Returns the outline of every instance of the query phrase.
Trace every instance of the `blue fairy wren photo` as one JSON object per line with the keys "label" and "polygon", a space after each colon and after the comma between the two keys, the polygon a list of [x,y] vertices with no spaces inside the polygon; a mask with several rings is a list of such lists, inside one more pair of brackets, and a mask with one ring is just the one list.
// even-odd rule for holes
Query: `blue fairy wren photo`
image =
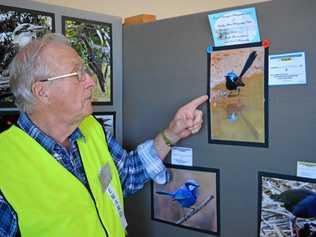
{"label": "blue fairy wren photo", "polygon": [[208,92],[210,98],[208,120],[209,118],[209,143],[256,146],[268,147],[268,122],[267,118],[268,104],[268,92],[267,94],[268,85],[266,76],[268,68],[267,60],[268,56],[268,47],[263,46],[263,42],[259,42],[251,44],[227,47],[215,47],[213,51],[209,54],[208,74]]}
{"label": "blue fairy wren photo", "polygon": [[192,167],[176,166],[172,166],[168,165],[168,170],[171,177],[171,181],[165,185],[161,185],[154,183],[152,185],[152,218],[159,221],[203,232],[215,234],[219,234],[219,184],[218,170],[214,169]]}

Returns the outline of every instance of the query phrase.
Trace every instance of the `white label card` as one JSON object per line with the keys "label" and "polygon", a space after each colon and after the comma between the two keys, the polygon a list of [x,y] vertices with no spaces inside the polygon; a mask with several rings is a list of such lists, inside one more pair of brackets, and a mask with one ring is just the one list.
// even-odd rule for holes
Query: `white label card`
{"label": "white label card", "polygon": [[297,164],[297,176],[308,178],[312,178],[316,179],[316,163],[308,162],[298,161]]}
{"label": "white label card", "polygon": [[193,152],[192,148],[184,147],[172,147],[171,156],[171,163],[175,165],[181,165],[188,166],[192,166],[193,162],[192,161]]}
{"label": "white label card", "polygon": [[305,56],[305,52],[295,52],[297,53],[292,53],[273,55],[269,56],[269,86],[278,85],[287,85],[302,84],[306,84],[306,75]]}

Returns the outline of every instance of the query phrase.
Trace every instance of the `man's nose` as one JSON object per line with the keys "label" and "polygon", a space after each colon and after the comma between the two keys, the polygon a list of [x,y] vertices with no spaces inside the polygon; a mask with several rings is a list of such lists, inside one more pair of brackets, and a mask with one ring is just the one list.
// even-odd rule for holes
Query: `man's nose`
{"label": "man's nose", "polygon": [[87,88],[94,88],[96,85],[96,80],[93,78],[94,77],[88,74],[86,74],[86,80],[84,81],[86,89]]}

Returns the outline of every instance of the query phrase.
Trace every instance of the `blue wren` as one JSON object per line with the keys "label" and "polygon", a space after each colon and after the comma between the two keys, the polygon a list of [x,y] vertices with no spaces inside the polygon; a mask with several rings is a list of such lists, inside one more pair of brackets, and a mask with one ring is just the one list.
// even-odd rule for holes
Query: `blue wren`
{"label": "blue wren", "polygon": [[[291,218],[293,229],[296,229],[296,219],[299,218],[316,218],[316,193],[312,191],[304,189],[292,189],[283,192],[279,194],[271,195],[271,198],[276,201],[282,202],[284,207],[285,208],[293,214],[294,218]],[[305,231],[301,231],[303,232],[307,231],[306,229]]]}
{"label": "blue wren", "polygon": [[271,198],[276,201],[282,202],[284,207],[285,208],[292,213],[295,217],[306,218],[311,218],[316,217],[316,193],[312,191],[304,189],[291,189],[278,194],[271,195]]}
{"label": "blue wren", "polygon": [[177,201],[181,206],[185,208],[189,208],[196,203],[197,197],[197,193],[199,186],[199,184],[194,180],[190,180],[192,179],[188,180],[182,185],[173,192],[156,191],[156,194],[165,195],[166,195],[171,197],[173,201]]}
{"label": "blue wren", "polygon": [[239,76],[235,73],[233,71],[229,72],[225,75],[226,83],[226,88],[231,91],[239,89],[238,87],[244,87],[245,85],[245,84],[242,80],[243,75],[244,75],[251,66],[253,63],[257,55],[256,51],[252,51],[249,55],[243,68]]}

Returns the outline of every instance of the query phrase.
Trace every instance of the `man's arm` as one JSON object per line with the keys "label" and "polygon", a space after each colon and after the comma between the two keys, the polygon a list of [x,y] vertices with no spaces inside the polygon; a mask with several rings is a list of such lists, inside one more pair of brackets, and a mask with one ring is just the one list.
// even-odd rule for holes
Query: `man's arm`
{"label": "man's arm", "polygon": [[151,179],[158,183],[164,183],[168,181],[166,169],[162,162],[170,150],[170,145],[199,131],[202,125],[202,112],[196,108],[208,99],[208,96],[202,96],[181,107],[177,112],[167,129],[157,135],[154,140],[149,140],[138,146],[136,150],[128,153],[113,137],[110,133],[107,133],[108,146],[118,170],[123,189],[124,195],[128,195],[134,193],[142,188],[147,181]]}
{"label": "man's arm", "polygon": [[15,213],[11,207],[6,201],[0,193],[0,237],[15,237],[18,229],[16,216]]}
{"label": "man's arm", "polygon": [[[136,150],[128,152],[124,149],[108,131],[106,135],[107,137],[108,147],[117,168],[122,186],[123,192],[125,196],[134,193],[139,190],[143,188],[144,184],[152,178],[153,174],[152,175],[146,171],[146,166],[150,166],[146,162],[144,162],[141,156],[145,154],[152,163],[161,163],[161,166],[158,171],[159,173],[163,169],[165,169],[157,153],[155,154],[154,148],[153,141],[148,141],[138,146]],[[150,165],[155,166],[154,164]]]}
{"label": "man's arm", "polygon": [[169,124],[168,128],[164,130],[157,135],[155,139],[155,147],[159,155],[160,159],[164,160],[171,148],[170,146],[176,144],[179,140],[187,137],[198,132],[202,126],[203,120],[203,115],[202,111],[197,108],[208,100],[208,96],[204,95],[197,98],[191,101],[180,108],[176,113],[172,120]]}

